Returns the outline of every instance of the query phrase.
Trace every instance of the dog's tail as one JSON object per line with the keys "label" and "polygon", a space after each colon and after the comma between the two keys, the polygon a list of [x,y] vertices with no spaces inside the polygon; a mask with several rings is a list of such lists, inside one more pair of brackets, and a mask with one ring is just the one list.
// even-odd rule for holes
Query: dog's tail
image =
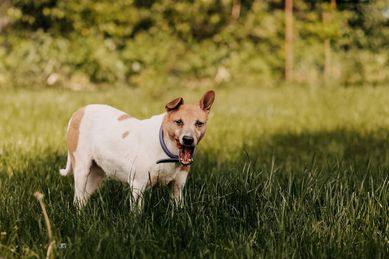
{"label": "dog's tail", "polygon": [[69,150],[68,152],[67,159],[66,168],[62,169],[59,170],[61,171],[59,171],[62,176],[64,176],[68,175],[71,171],[71,166],[72,168],[71,161],[71,156]]}

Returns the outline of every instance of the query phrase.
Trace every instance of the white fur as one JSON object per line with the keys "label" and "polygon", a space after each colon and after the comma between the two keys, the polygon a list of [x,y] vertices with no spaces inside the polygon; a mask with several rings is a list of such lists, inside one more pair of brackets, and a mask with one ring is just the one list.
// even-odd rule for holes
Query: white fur
{"label": "white fur", "polygon": [[[74,153],[75,161],[74,173],[75,191],[75,203],[80,207],[84,206],[90,196],[98,187],[105,176],[117,179],[130,185],[132,189],[132,195],[138,206],[142,208],[142,194],[148,188],[157,184],[165,185],[170,184],[172,196],[177,205],[182,205],[182,192],[189,172],[181,170],[181,165],[174,163],[155,164],[158,160],[168,158],[162,149],[159,142],[159,131],[165,114],[157,115],[145,120],[139,120],[135,118],[131,118],[120,121],[118,119],[124,112],[106,105],[87,105],[80,125],[77,149]],[[179,154],[176,146],[167,136],[165,138],[166,145],[172,153]],[[69,151],[66,168],[60,170],[61,175],[67,175],[71,170],[71,161]],[[129,134],[124,139],[123,135],[127,130]]]}

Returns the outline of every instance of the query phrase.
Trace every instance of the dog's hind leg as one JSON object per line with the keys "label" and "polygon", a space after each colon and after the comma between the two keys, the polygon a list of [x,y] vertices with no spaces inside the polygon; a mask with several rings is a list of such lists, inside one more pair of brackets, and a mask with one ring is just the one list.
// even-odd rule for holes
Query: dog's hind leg
{"label": "dog's hind leg", "polygon": [[76,157],[75,162],[75,167],[73,164],[74,181],[75,189],[74,200],[74,204],[80,209],[85,205],[89,196],[86,191],[87,187],[88,178],[90,174],[90,169],[92,164],[92,160],[88,157]]}
{"label": "dog's hind leg", "polygon": [[101,183],[104,178],[105,174],[103,170],[92,160],[87,160],[87,162],[77,166],[75,170],[74,176],[75,180],[75,193],[74,202],[79,209],[80,209],[85,205],[92,194],[97,190]]}
{"label": "dog's hind leg", "polygon": [[67,160],[66,167],[64,169],[60,169],[60,171],[59,171],[62,176],[64,176],[68,175],[71,171],[71,166],[72,168],[71,161],[71,155],[69,151],[67,153]]}
{"label": "dog's hind leg", "polygon": [[101,167],[98,166],[95,161],[92,161],[92,163],[90,167],[90,171],[87,179],[86,188],[86,193],[85,195],[87,200],[96,190],[97,190],[101,183],[104,178],[105,174]]}

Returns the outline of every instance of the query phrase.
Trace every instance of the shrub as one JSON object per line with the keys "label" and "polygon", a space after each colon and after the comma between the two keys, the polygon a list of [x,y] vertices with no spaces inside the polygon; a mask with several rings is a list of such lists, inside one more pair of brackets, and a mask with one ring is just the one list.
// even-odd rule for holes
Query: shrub
{"label": "shrub", "polygon": [[[122,0],[114,2],[107,0],[64,1],[54,0],[17,0],[5,2],[0,8],[5,10],[6,16],[0,17],[6,20],[0,39],[0,87],[10,86],[34,88],[45,87],[66,87],[74,89],[92,88],[97,85],[120,86],[127,85],[150,88],[179,84],[195,85],[201,81],[220,84],[231,80],[240,84],[251,81],[261,85],[268,82],[277,82],[283,78],[284,54],[284,22],[283,1],[239,1],[241,9],[239,17],[231,15],[231,9],[238,1],[226,0],[204,1],[180,1],[173,4],[169,1],[154,1]],[[378,1],[372,1],[368,4],[355,6],[339,3],[337,10],[332,10],[328,4],[314,1],[297,1],[294,8],[294,52],[295,82],[316,85],[322,83],[324,62],[323,43],[326,39],[331,42],[332,72],[331,79],[334,84],[378,84],[387,81],[388,48],[385,39],[389,32],[389,21],[383,16],[384,5]],[[324,12],[331,12],[331,19],[323,23]]]}

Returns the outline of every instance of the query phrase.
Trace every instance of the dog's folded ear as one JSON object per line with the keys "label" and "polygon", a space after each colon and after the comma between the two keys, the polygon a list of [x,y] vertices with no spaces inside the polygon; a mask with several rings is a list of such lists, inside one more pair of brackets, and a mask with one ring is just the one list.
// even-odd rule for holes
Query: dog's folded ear
{"label": "dog's folded ear", "polygon": [[212,90],[210,90],[205,93],[201,99],[199,104],[201,109],[202,109],[207,112],[209,112],[215,99],[215,92]]}
{"label": "dog's folded ear", "polygon": [[173,100],[167,104],[166,105],[165,107],[168,112],[175,110],[177,110],[183,103],[184,105],[184,101],[182,97],[178,97],[180,98],[177,98]]}

